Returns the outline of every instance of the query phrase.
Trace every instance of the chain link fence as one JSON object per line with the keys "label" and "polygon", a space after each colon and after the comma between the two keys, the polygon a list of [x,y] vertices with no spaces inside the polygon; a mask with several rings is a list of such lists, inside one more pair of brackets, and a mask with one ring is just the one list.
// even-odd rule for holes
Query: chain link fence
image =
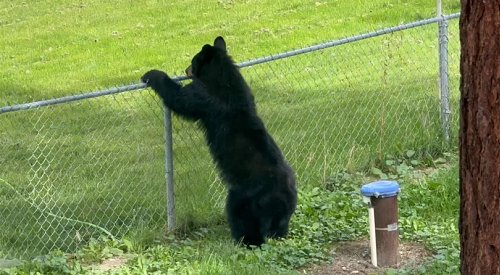
{"label": "chain link fence", "polygon": [[[445,39],[437,39],[437,23],[443,18],[435,18],[402,26],[243,63],[242,72],[253,90],[259,114],[296,172],[299,188],[322,186],[338,171],[365,171],[389,154],[397,155],[410,149],[423,154],[440,153],[447,147],[446,134],[453,143],[457,135],[458,77],[458,21],[450,19]],[[39,106],[13,112],[13,106],[0,109],[0,258],[30,258],[57,249],[73,251],[90,239],[104,235],[141,237],[164,231],[167,223],[167,192],[165,175],[169,168],[165,155],[168,150],[169,131],[165,131],[165,117],[159,99],[147,88],[53,105]],[[174,115],[171,122],[173,147],[173,169],[176,229],[188,229],[193,226],[224,222],[225,189],[218,176],[201,132],[196,124],[183,121]],[[449,71],[444,71],[450,91],[450,132],[443,134],[440,89],[439,41],[448,43]]]}
{"label": "chain link fence", "polygon": [[4,114],[0,115],[0,141],[2,152],[0,159],[0,172],[2,180],[0,184],[0,249],[1,257],[16,255],[36,256],[54,249],[73,251],[82,243],[102,235],[121,235],[136,230],[154,230],[165,225],[165,205],[164,162],[164,131],[162,125],[163,113],[157,99],[149,90],[101,97],[63,104]]}

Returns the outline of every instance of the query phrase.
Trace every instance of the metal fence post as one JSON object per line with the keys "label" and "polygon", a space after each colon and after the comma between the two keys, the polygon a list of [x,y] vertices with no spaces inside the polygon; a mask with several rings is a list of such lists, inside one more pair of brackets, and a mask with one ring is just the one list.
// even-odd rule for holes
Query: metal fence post
{"label": "metal fence post", "polygon": [[165,170],[167,201],[167,227],[168,231],[173,231],[175,227],[175,206],[174,195],[173,156],[172,128],[171,112],[168,107],[164,106],[164,120],[165,142]]}
{"label": "metal fence post", "polygon": [[437,15],[442,19],[438,23],[439,57],[439,78],[440,96],[441,114],[441,118],[443,134],[446,143],[449,143],[450,139],[450,101],[448,79],[448,22],[442,13],[441,0],[437,0]]}

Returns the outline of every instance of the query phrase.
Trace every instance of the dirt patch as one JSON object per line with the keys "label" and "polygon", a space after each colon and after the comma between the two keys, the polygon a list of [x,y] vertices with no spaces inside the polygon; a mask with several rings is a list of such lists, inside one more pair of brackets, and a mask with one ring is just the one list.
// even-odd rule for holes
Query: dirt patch
{"label": "dirt patch", "polygon": [[[300,273],[307,274],[321,275],[326,274],[381,274],[388,268],[380,268],[374,267],[371,263],[369,249],[369,240],[361,240],[363,241],[348,242],[340,243],[332,252],[333,262],[319,265],[310,266],[301,270]],[[399,247],[400,253],[400,265],[391,268],[397,269],[418,267],[430,258],[432,254],[423,247],[422,245],[414,243],[400,243]]]}
{"label": "dirt patch", "polygon": [[125,265],[130,258],[130,257],[125,256],[121,255],[123,256],[117,256],[106,259],[101,263],[92,267],[92,269],[102,272],[105,272],[114,270],[119,268]]}

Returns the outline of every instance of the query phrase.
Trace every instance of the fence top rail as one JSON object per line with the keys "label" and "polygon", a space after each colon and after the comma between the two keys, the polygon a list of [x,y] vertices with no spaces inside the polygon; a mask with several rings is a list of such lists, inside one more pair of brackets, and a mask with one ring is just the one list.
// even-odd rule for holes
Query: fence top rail
{"label": "fence top rail", "polygon": [[[328,48],[358,41],[404,30],[458,18],[461,13],[454,13],[454,14],[426,19],[388,28],[353,36],[335,40],[299,49],[242,62],[237,64],[238,68],[243,68],[274,61],[285,58],[308,53]],[[145,83],[138,83],[124,86],[116,87],[109,89],[75,95],[66,96],[58,98],[2,107],[0,109],[0,114],[17,111],[25,110],[75,101],[126,92],[146,88]],[[176,81],[181,81],[189,79],[186,75],[173,78]]]}

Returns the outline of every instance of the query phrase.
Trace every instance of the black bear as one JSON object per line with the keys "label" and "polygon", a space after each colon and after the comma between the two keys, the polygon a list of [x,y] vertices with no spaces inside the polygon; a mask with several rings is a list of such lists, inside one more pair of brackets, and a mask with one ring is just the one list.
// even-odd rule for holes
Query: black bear
{"label": "black bear", "polygon": [[259,246],[264,243],[266,237],[277,238],[284,237],[288,232],[289,221],[296,207],[297,195],[294,172],[285,160],[283,155],[257,114],[252,92],[226,50],[226,43],[222,37],[217,37],[212,45],[204,45],[200,52],[196,54],[186,72],[192,79],[191,83],[183,87],[171,79],[166,73],[153,69],[142,76],[141,80],[154,90],[161,98],[166,106],[179,115],[190,120],[199,121],[204,131],[209,149],[223,180],[227,184],[228,193],[226,205],[226,211],[233,238],[248,246]]}

